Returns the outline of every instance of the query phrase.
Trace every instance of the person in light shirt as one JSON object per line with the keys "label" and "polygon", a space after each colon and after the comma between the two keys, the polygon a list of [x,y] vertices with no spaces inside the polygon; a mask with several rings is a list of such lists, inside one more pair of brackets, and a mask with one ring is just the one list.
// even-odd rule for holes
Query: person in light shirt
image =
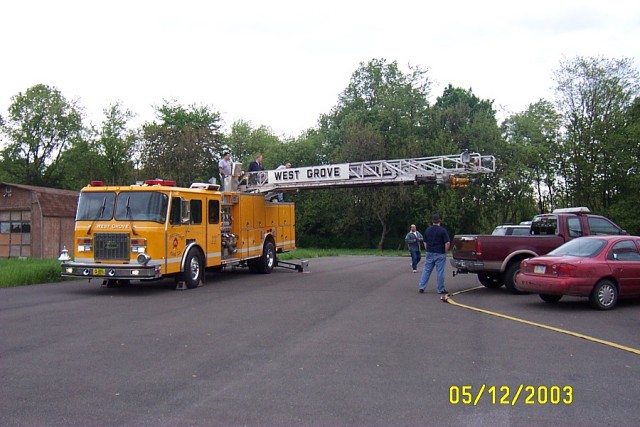
{"label": "person in light shirt", "polygon": [[415,224],[411,224],[410,229],[405,238],[411,257],[412,261],[412,269],[413,273],[417,273],[417,266],[421,259],[421,247],[423,243],[423,236],[417,229]]}
{"label": "person in light shirt", "polygon": [[222,157],[219,162],[219,170],[221,182],[221,190],[224,190],[224,181],[227,176],[231,176],[231,172],[232,166],[230,158],[230,152],[224,152]]}

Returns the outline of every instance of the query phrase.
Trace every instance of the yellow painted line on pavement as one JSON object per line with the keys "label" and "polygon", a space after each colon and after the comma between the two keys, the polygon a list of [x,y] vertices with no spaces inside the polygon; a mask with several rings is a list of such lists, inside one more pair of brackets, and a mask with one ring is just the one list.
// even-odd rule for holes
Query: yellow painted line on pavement
{"label": "yellow painted line on pavement", "polygon": [[636,349],[582,334],[575,332],[542,324],[511,316],[483,309],[459,303],[453,300],[451,296],[456,295],[475,290],[484,288],[483,286],[479,286],[450,294],[444,301],[452,305],[478,312],[502,318],[552,331],[561,333],[601,344],[638,355],[640,355],[640,349]]}

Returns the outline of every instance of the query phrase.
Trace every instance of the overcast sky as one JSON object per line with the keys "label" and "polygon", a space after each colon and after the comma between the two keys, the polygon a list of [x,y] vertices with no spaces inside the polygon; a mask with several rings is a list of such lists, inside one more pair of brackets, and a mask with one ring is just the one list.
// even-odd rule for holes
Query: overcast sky
{"label": "overcast sky", "polygon": [[360,63],[377,57],[396,62],[407,73],[407,64],[425,67],[432,82],[432,103],[447,84],[468,89],[481,98],[493,100],[501,115],[521,111],[541,98],[552,99],[552,73],[563,59],[578,56],[630,57],[640,70],[640,3],[618,0],[540,0],[533,2],[478,0],[421,1],[331,0],[308,2],[303,0],[151,1],[129,0],[24,0],[4,2],[0,11],[1,69],[0,92],[0,114],[5,115],[13,96],[40,82],[57,88],[67,100],[77,99],[95,125],[102,120],[102,110],[117,100],[138,115],[138,123],[155,119],[153,107],[171,99],[183,105],[206,105],[221,113],[227,130],[235,120],[247,120],[255,127],[266,125],[278,136],[295,136],[316,124],[320,114],[329,113]]}

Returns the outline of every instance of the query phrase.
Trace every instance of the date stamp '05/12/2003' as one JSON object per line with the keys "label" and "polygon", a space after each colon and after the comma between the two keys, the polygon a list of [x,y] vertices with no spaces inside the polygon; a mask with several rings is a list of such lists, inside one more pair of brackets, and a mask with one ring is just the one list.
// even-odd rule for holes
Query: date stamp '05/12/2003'
{"label": "date stamp '05/12/2003'", "polygon": [[502,385],[493,385],[481,384],[478,388],[470,385],[453,385],[449,387],[449,403],[453,405],[469,405],[476,406],[481,403],[495,405],[509,405],[514,406],[518,404],[525,405],[571,405],[573,402],[573,387],[568,385],[553,385],[549,386],[545,385],[537,385],[539,386],[520,384],[516,386]]}

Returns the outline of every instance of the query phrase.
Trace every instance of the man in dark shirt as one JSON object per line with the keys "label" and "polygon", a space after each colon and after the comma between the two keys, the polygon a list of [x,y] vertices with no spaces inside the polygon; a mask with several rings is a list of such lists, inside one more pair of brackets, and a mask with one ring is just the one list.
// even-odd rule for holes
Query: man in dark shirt
{"label": "man in dark shirt", "polygon": [[428,227],[424,234],[424,243],[426,250],[426,255],[425,266],[419,282],[419,292],[423,294],[427,284],[434,266],[435,266],[437,275],[437,290],[438,294],[444,294],[448,293],[444,287],[445,275],[446,254],[449,249],[450,244],[450,240],[448,232],[445,228],[440,225],[440,218],[438,214],[432,215],[432,225]]}
{"label": "man in dark shirt", "polygon": [[249,174],[249,184],[254,185],[258,182],[258,177],[260,172],[264,170],[262,163],[263,157],[262,155],[258,155],[254,161],[250,162],[248,170]]}

